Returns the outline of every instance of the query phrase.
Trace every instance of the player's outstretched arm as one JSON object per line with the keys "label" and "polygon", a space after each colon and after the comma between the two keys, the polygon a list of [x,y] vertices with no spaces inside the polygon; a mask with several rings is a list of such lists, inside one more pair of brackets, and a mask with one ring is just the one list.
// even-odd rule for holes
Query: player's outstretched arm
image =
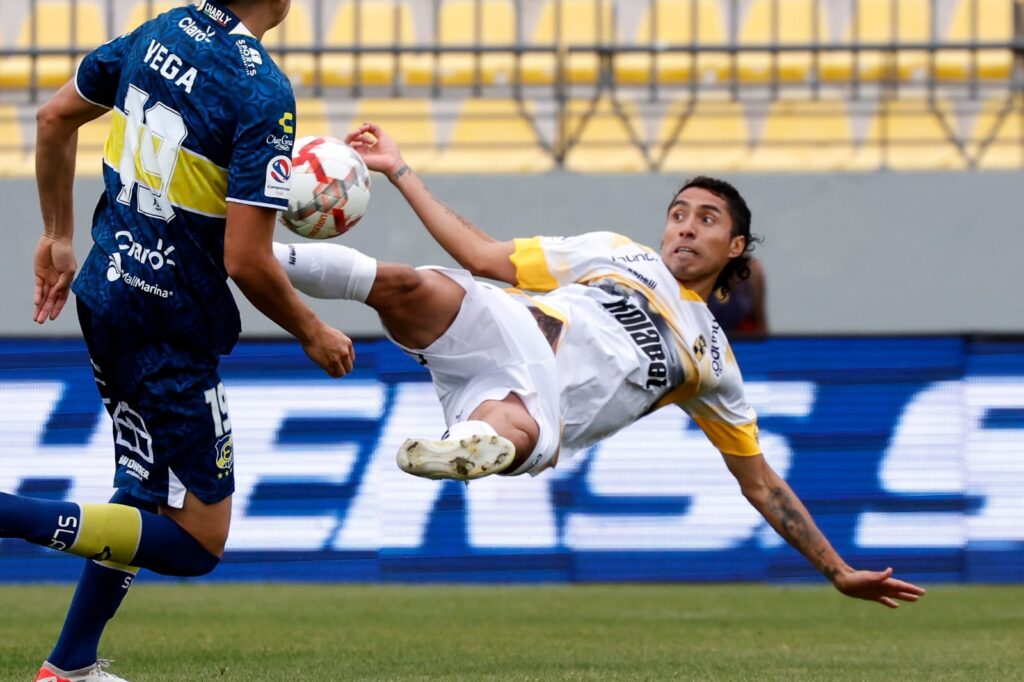
{"label": "player's outstretched arm", "polygon": [[264,314],[299,340],[308,356],[333,378],[343,376],[353,369],[354,352],[351,340],[341,332],[325,324],[298,296],[271,250],[276,213],[271,209],[228,201],[224,253],[225,268],[247,299]]}
{"label": "player's outstretched arm", "polygon": [[34,321],[40,324],[57,318],[66,302],[77,267],[72,245],[73,231],[73,207],[72,194],[77,146],[77,130],[83,124],[104,114],[107,110],[85,100],[80,96],[72,83],[68,81],[37,113],[36,154],[36,174],[43,224],[43,234],[37,247],[34,259],[35,282],[34,287]]}
{"label": "player's outstretched arm", "polygon": [[891,568],[881,571],[855,570],[844,561],[817,527],[804,505],[786,482],[772,469],[763,456],[745,457],[725,455],[727,466],[739,483],[744,495],[778,533],[811,562],[839,591],[848,596],[878,602],[891,608],[898,608],[897,600],[913,602],[925,593],[924,589],[910,583],[893,578]]}
{"label": "player's outstretched arm", "polygon": [[486,277],[515,285],[515,269],[510,260],[515,247],[511,241],[498,241],[433,196],[422,180],[403,160],[397,143],[378,126],[368,123],[346,136],[346,140],[362,157],[370,169],[384,173],[402,194],[435,240],[462,266],[475,275]]}

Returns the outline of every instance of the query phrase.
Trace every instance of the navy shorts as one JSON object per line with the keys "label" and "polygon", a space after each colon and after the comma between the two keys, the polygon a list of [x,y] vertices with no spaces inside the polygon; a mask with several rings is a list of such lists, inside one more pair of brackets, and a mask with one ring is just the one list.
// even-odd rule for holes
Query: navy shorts
{"label": "navy shorts", "polygon": [[90,354],[95,380],[105,407],[112,419],[116,471],[113,485],[139,499],[179,508],[183,507],[186,490],[208,504],[216,503],[234,492],[233,443],[224,387],[218,374],[219,355],[185,348],[165,340],[150,338],[100,320],[79,300],[77,305],[80,325]]}

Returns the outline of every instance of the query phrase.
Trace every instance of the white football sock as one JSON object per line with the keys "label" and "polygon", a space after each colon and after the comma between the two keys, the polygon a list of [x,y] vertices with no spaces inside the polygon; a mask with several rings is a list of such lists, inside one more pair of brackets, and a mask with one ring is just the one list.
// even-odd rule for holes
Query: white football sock
{"label": "white football sock", "polygon": [[294,287],[313,298],[354,300],[365,303],[376,277],[377,261],[352,248],[335,244],[286,244],[273,242],[274,255],[281,264]]}
{"label": "white football sock", "polygon": [[447,439],[458,440],[476,435],[498,435],[496,431],[491,425],[486,422],[477,420],[458,422],[449,427]]}

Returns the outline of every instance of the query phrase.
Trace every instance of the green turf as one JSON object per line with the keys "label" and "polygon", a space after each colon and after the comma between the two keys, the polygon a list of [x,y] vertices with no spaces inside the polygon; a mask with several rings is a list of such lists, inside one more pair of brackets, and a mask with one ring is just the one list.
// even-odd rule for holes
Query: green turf
{"label": "green turf", "polygon": [[[933,587],[920,603],[893,611],[878,605],[846,599],[828,588],[741,586],[573,586],[499,587],[186,584],[169,586],[137,585],[105,636],[101,654],[117,661],[113,670],[134,682],[344,680],[1007,680],[1024,677],[1024,587]],[[0,681],[29,682],[55,639],[72,589],[66,586],[17,586],[0,588]]]}

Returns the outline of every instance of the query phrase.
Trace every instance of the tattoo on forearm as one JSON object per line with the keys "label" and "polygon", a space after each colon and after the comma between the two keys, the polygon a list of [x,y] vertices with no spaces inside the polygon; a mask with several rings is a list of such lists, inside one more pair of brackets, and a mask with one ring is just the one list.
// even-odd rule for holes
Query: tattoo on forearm
{"label": "tattoo on forearm", "polygon": [[411,168],[406,164],[401,167],[393,174],[392,179],[396,181],[405,175],[411,173]]}
{"label": "tattoo on forearm", "polygon": [[784,489],[780,487],[770,489],[769,508],[779,520],[783,537],[798,549],[806,553],[812,551],[809,546],[812,542],[816,542],[820,545],[814,553],[815,562],[820,572],[829,580],[833,582],[839,571],[838,567],[831,566],[825,561],[826,548],[820,544],[826,541],[821,533],[812,529],[804,515],[799,510],[795,508],[790,497]]}
{"label": "tattoo on forearm", "polygon": [[446,206],[445,208],[447,213],[461,223],[463,227],[468,230],[472,230],[475,226],[468,220],[455,211],[451,209]]}

